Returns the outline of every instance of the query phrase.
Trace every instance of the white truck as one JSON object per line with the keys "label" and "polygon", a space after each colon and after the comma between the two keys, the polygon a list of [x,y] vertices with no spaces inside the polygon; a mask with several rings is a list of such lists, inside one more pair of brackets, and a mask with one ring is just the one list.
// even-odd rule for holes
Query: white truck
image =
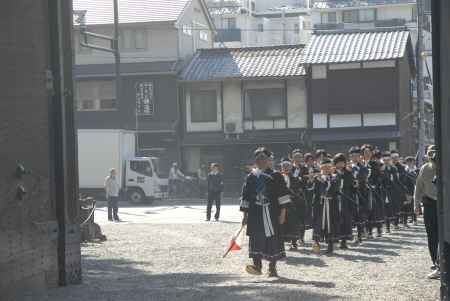
{"label": "white truck", "polygon": [[168,181],[159,177],[159,159],[155,157],[135,157],[135,133],[130,131],[118,130],[95,130],[91,129],[85,130],[78,130],[78,149],[79,181],[80,193],[84,195],[93,196],[104,200],[104,181],[110,170],[113,168],[117,170],[117,179],[120,184],[123,195],[132,203],[152,202],[155,199],[162,198]]}

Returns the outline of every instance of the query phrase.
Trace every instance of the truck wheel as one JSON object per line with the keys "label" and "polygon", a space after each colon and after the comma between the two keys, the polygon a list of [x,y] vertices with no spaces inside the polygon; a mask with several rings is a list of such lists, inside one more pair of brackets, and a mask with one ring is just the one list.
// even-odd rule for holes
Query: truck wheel
{"label": "truck wheel", "polygon": [[130,203],[135,204],[142,204],[145,200],[145,196],[143,192],[137,189],[132,189],[128,194],[128,199]]}

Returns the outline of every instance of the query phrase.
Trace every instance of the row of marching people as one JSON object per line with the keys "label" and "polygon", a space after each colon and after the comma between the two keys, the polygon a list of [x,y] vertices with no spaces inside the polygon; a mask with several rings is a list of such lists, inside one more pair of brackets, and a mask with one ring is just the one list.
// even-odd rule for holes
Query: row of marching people
{"label": "row of marching people", "polygon": [[377,236],[383,236],[383,224],[387,233],[401,225],[408,226],[408,220],[416,222],[413,199],[417,171],[414,158],[410,157],[402,159],[397,151],[383,153],[369,145],[359,147],[351,147],[348,156],[341,154],[331,156],[324,150],[319,150],[314,154],[304,154],[299,150],[294,150],[288,158],[281,160],[279,169],[275,168],[273,154],[265,147],[258,148],[255,152],[255,166],[246,178],[242,192],[240,209],[244,214],[242,223],[247,226],[247,234],[249,238],[249,254],[254,263],[245,267],[249,274],[260,275],[262,270],[262,258],[269,261],[269,276],[277,276],[276,265],[277,261],[285,256],[284,242],[289,242],[291,250],[305,243],[305,230],[312,229],[313,236],[313,251],[320,252],[322,243],[327,243],[327,253],[332,253],[335,243],[340,243],[340,248],[348,249],[347,241],[353,240],[353,229],[356,228],[357,237],[356,242],[361,243],[364,238],[372,239],[375,231]]}
{"label": "row of marching people", "polygon": [[352,147],[347,155],[340,153],[332,157],[323,150],[319,150],[315,157],[310,154],[305,155],[305,160],[300,160],[303,156],[299,150],[295,150],[292,154],[291,159],[283,159],[281,163],[281,171],[292,194],[292,203],[288,209],[288,215],[283,234],[284,239],[290,241],[292,249],[296,249],[298,245],[297,241],[304,245],[304,233],[307,228],[313,228],[313,251],[320,252],[322,242],[327,243],[327,252],[332,254],[334,243],[339,242],[341,249],[348,249],[347,241],[353,240],[353,229],[356,228],[356,243],[361,243],[363,238],[372,239],[376,229],[376,237],[382,237],[384,224],[386,233],[390,233],[393,228],[398,230],[400,223],[408,228],[408,219],[416,223],[416,216],[414,210],[413,197],[417,171],[414,158],[410,157],[401,160],[399,153],[395,151],[381,153],[368,144],[361,147]]}

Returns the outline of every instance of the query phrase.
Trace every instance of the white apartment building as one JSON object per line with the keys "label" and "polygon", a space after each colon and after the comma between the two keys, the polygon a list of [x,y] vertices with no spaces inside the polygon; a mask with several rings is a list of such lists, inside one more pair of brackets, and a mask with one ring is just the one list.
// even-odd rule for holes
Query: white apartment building
{"label": "white apartment building", "polygon": [[308,5],[309,1],[303,0],[207,0],[210,13],[214,20],[218,33],[215,43],[216,47],[243,47],[266,46],[294,44],[304,44],[308,41],[312,31],[312,24],[310,20]]}

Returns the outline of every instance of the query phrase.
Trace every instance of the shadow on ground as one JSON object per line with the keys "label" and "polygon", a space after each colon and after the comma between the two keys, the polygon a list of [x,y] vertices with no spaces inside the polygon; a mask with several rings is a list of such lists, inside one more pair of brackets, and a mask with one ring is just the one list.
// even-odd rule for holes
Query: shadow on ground
{"label": "shadow on ground", "polygon": [[[304,281],[295,279],[281,278],[272,281],[262,277],[260,282],[254,278],[245,278],[238,275],[228,274],[194,273],[160,273],[156,274],[136,268],[136,266],[152,266],[151,262],[135,262],[122,259],[108,260],[84,256],[83,260],[85,273],[82,285],[56,289],[52,291],[48,296],[32,300],[52,301],[61,300],[70,301],[87,300],[106,301],[113,300],[118,301],[165,300],[169,301],[176,300],[213,300],[217,301],[242,300],[254,301],[275,300],[291,301],[304,300],[335,300],[343,297],[323,293],[313,293],[302,290],[302,286],[312,286],[320,288],[332,288],[336,285],[330,282],[310,281]],[[294,289],[287,286],[296,287]]]}

